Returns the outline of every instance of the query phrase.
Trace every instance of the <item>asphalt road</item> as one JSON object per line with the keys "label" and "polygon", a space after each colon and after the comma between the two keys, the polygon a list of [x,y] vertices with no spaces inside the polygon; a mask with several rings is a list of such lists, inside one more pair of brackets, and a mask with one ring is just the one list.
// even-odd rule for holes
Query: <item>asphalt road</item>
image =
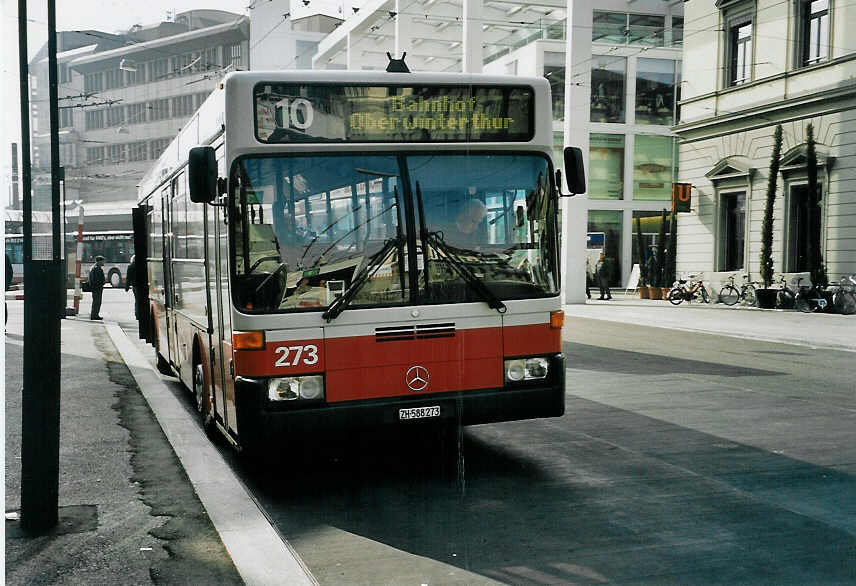
{"label": "asphalt road", "polygon": [[450,479],[438,458],[434,435],[427,430],[397,436],[314,438],[271,445],[271,461],[262,469],[248,467],[228,456],[280,533],[288,539],[321,584],[475,584],[479,583],[674,584],[856,584],[856,401],[851,353],[572,318],[565,329],[568,381],[567,414],[562,418],[471,427],[463,431],[457,477]]}

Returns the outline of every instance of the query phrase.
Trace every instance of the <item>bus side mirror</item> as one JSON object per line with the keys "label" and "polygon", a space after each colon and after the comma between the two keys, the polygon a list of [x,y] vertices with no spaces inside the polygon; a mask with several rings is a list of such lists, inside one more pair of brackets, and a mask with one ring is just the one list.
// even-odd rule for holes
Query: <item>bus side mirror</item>
{"label": "bus side mirror", "polygon": [[582,152],[579,147],[566,147],[564,150],[564,159],[565,177],[570,194],[559,194],[563,197],[570,197],[574,195],[582,194],[586,192],[585,174]]}
{"label": "bus side mirror", "polygon": [[217,163],[214,149],[208,145],[201,147],[194,147],[190,149],[188,160],[188,182],[191,201],[195,203],[209,203],[215,200],[218,195]]}

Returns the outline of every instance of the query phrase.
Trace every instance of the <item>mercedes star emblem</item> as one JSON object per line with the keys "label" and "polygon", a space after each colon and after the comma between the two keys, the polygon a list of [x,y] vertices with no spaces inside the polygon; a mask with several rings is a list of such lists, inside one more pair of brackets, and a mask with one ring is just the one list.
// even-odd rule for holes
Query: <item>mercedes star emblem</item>
{"label": "mercedes star emblem", "polygon": [[429,375],[428,370],[424,367],[416,365],[412,367],[406,372],[405,381],[408,387],[413,391],[417,392],[426,389],[429,383]]}

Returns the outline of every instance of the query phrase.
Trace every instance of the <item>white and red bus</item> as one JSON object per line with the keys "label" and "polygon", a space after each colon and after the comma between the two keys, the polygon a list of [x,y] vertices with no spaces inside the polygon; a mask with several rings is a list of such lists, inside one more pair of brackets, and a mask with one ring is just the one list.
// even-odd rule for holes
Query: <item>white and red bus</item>
{"label": "white and red bus", "polygon": [[[137,255],[147,257],[147,271],[141,271],[141,331],[156,347],[159,369],[176,374],[193,391],[205,424],[244,448],[283,432],[413,425],[420,421],[463,425],[563,415],[565,407],[564,360],[561,350],[562,314],[559,289],[558,178],[550,158],[553,147],[552,112],[548,81],[538,78],[458,74],[319,71],[230,73],[191,119],[143,181],[135,221]],[[579,149],[565,149],[571,192],[584,192]]]}

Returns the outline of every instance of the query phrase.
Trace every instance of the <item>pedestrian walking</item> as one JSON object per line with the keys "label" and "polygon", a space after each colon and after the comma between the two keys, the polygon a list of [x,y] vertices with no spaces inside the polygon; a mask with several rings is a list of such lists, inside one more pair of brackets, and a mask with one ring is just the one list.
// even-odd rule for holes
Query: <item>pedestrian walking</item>
{"label": "pedestrian walking", "polygon": [[135,318],[138,318],[137,299],[138,289],[136,281],[135,260],[135,255],[132,255],[128,267],[125,280],[125,291],[132,290],[134,298],[134,312]]}
{"label": "pedestrian walking", "polygon": [[105,283],[105,276],[102,268],[104,264],[104,257],[99,255],[95,257],[96,263],[89,272],[88,279],[89,288],[92,294],[92,305],[90,315],[90,320],[102,320],[100,314],[100,310],[102,299],[103,288]]}
{"label": "pedestrian walking", "polygon": [[592,272],[591,267],[590,260],[588,256],[586,256],[585,266],[585,270],[586,288],[585,290],[587,299],[591,299],[590,285],[592,280]]}
{"label": "pedestrian walking", "polygon": [[608,261],[605,257],[604,253],[600,253],[596,267],[596,277],[600,292],[599,300],[611,300],[612,298],[609,286],[609,280],[610,276],[609,265]]}

